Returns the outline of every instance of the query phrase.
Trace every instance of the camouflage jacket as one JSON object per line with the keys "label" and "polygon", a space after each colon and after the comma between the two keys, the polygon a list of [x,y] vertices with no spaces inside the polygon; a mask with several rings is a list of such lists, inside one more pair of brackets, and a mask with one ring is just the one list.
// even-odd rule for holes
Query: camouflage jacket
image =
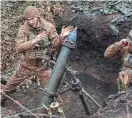
{"label": "camouflage jacket", "polygon": [[[18,31],[18,33],[16,41],[16,50],[17,52],[22,54],[22,58],[25,60],[26,60],[32,64],[36,63],[36,59],[30,59],[29,56],[26,55],[26,51],[27,52],[31,50],[33,50],[34,47],[31,41],[32,39],[36,38],[37,35],[43,31],[45,31],[47,35],[47,37],[44,42],[45,43],[49,43],[49,42],[53,45],[51,46],[57,48],[56,46],[56,42],[60,42],[59,36],[56,30],[55,26],[54,26],[50,23],[43,19],[40,19],[41,22],[40,25],[37,29],[33,29],[29,26],[27,22],[24,23],[24,25],[21,25]],[[57,46],[59,46],[58,44]]]}
{"label": "camouflage jacket", "polygon": [[123,47],[119,45],[119,42],[117,42],[113,44],[108,47],[105,52],[104,55],[106,58],[110,58],[114,59],[121,58],[123,61],[123,65],[122,70],[132,70],[132,54],[128,51],[128,47]]}

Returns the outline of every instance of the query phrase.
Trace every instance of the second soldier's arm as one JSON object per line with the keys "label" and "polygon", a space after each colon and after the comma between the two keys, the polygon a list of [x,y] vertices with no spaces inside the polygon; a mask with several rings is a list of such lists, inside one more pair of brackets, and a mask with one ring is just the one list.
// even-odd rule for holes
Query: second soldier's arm
{"label": "second soldier's arm", "polygon": [[117,42],[113,44],[108,47],[105,51],[104,56],[107,58],[116,59],[117,58],[121,58],[124,54],[124,47],[119,43],[121,42]]}

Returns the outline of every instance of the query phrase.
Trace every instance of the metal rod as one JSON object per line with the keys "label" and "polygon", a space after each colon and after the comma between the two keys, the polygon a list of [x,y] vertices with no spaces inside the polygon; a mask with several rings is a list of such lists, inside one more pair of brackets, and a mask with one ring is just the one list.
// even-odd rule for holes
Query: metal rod
{"label": "metal rod", "polygon": [[101,108],[101,105],[94,100],[91,96],[91,95],[88,94],[84,89],[85,88],[82,88],[82,92],[88,96],[92,102],[100,108]]}
{"label": "metal rod", "polygon": [[65,93],[70,90],[71,90],[71,87],[68,87],[68,88],[58,93],[61,94]]}
{"label": "metal rod", "polygon": [[85,111],[87,115],[90,115],[90,111],[89,110],[88,105],[85,98],[84,99],[84,95],[81,93],[79,93],[79,96],[84,107]]}
{"label": "metal rod", "polygon": [[[39,118],[42,118],[40,117],[44,118],[65,118],[67,117],[63,117],[52,115],[51,116],[47,114],[35,113],[35,114],[39,116]],[[33,116],[27,113],[23,113],[25,114],[19,115],[21,117],[25,117],[25,118],[29,117],[33,117]]]}

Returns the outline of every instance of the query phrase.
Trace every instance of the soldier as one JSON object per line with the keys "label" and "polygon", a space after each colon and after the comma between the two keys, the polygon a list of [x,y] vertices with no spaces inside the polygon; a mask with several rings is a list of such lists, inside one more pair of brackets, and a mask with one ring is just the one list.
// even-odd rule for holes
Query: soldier
{"label": "soldier", "polygon": [[20,26],[17,37],[16,42],[16,51],[20,54],[22,54],[22,56],[20,60],[19,66],[13,75],[8,81],[6,85],[3,87],[2,85],[2,91],[5,93],[10,93],[10,92],[15,90],[18,85],[24,80],[29,77],[33,75],[36,75],[42,82],[45,85],[48,78],[50,77],[51,71],[48,66],[49,61],[52,54],[52,49],[58,49],[66,36],[70,35],[68,34],[73,30],[73,26],[63,27],[60,35],[58,35],[56,29],[52,24],[41,18],[39,13],[37,9],[33,6],[29,6],[25,9],[24,14],[25,22],[24,24]]}
{"label": "soldier", "polygon": [[[124,88],[126,89],[128,85],[130,85],[132,82],[132,30],[131,30],[128,35],[126,39],[122,39],[118,42],[116,42],[107,48],[104,54],[104,55],[106,58],[110,58],[114,59],[121,58],[123,61],[123,66],[121,72],[119,74],[118,79],[117,77],[118,89],[120,90]],[[122,84],[123,86],[121,87],[120,85]]]}

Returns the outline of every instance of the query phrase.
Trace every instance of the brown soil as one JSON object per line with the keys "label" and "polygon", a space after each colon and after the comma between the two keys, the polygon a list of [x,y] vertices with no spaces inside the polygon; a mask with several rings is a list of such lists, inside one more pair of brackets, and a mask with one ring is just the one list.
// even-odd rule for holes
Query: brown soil
{"label": "brown soil", "polygon": [[[131,27],[132,22],[123,22],[117,25],[120,32],[117,36],[112,36],[110,30],[108,26],[114,15],[106,16],[101,16],[89,17],[85,15],[79,15],[70,21],[65,21],[60,18],[56,19],[59,23],[57,24],[61,25],[63,24],[77,26],[78,28],[78,44],[76,49],[71,52],[69,64],[74,69],[78,71],[79,73],[78,77],[82,83],[83,86],[86,90],[102,107],[109,103],[110,107],[104,107],[102,111],[99,111],[100,117],[101,118],[104,116],[107,111],[113,110],[113,104],[115,104],[115,101],[108,101],[107,97],[111,94],[117,93],[116,79],[120,70],[121,66],[121,61],[109,60],[105,59],[103,55],[105,50],[107,46],[120,39],[126,37]],[[5,76],[10,76],[14,70],[14,67],[18,64],[16,63],[19,58],[14,50],[15,40],[16,35],[19,23],[11,16],[18,16],[18,14],[22,12],[25,7],[32,4],[36,5],[40,7],[43,2],[38,3],[34,2],[30,3],[21,2],[22,8],[21,10],[17,2],[8,2],[8,4],[2,4],[2,62],[2,75],[8,70],[8,74]],[[63,105],[64,111],[67,118],[84,118],[97,117],[95,116],[87,116],[84,109],[82,104],[78,96],[71,91],[70,91],[62,95]],[[10,96],[16,100],[29,109],[33,109],[38,107],[38,103],[40,102],[40,99],[43,94],[35,82],[27,89],[21,89],[21,90],[11,94]],[[24,110],[19,106],[15,103],[10,100],[7,100],[2,108],[2,118],[6,115],[9,116],[18,112],[23,112]],[[98,111],[98,109],[86,96],[88,103],[89,107],[92,115]],[[117,110],[117,113],[113,112],[108,112],[107,118],[113,118],[120,114]],[[12,11],[10,10],[15,8],[11,5],[13,4],[18,5],[18,9],[21,11],[16,12]],[[67,81],[70,82],[71,75],[67,74]],[[116,105],[120,108],[123,106]],[[9,29],[13,27],[15,29]],[[62,89],[65,87],[63,85]],[[112,115],[109,117],[110,113]],[[125,118],[126,112],[124,116]],[[7,8],[5,8],[8,7],[8,11]],[[10,12],[11,11],[11,15]]]}

